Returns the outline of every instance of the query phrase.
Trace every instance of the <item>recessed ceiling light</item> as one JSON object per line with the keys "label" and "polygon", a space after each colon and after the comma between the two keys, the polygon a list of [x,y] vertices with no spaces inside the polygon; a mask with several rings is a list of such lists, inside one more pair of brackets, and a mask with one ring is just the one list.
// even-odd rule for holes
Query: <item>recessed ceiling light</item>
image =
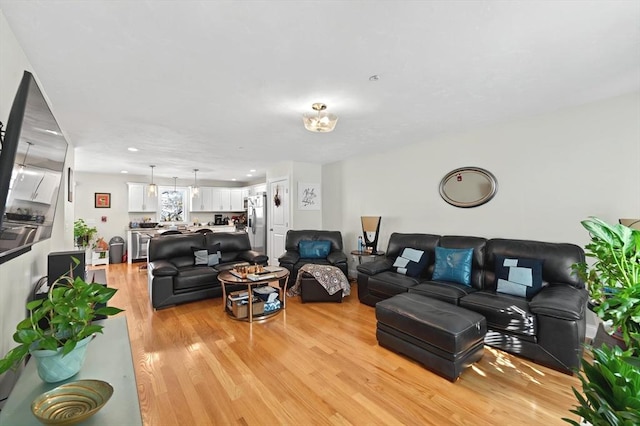
{"label": "recessed ceiling light", "polygon": [[119,173],[126,174],[129,172],[127,170],[121,170],[121,172]]}
{"label": "recessed ceiling light", "polygon": [[254,175],[250,174],[245,175],[248,177],[252,177]]}
{"label": "recessed ceiling light", "polygon": [[256,169],[251,169],[250,172],[252,173],[256,172]]}
{"label": "recessed ceiling light", "polygon": [[236,181],[236,178],[233,178],[230,180],[235,181]]}
{"label": "recessed ceiling light", "polygon": [[139,151],[137,148],[133,147],[129,147],[128,150],[132,152],[136,152]]}

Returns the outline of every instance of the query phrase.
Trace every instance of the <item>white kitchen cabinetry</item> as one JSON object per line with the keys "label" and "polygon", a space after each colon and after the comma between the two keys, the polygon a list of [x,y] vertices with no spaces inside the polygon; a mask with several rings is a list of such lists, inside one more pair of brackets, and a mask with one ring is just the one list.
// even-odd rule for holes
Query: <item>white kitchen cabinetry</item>
{"label": "white kitchen cabinetry", "polygon": [[230,211],[236,212],[244,210],[244,204],[243,202],[244,198],[243,193],[243,189],[239,188],[234,188],[230,190]]}
{"label": "white kitchen cabinetry", "polygon": [[219,188],[213,187],[213,211],[230,211],[230,188]]}
{"label": "white kitchen cabinetry", "polygon": [[196,196],[192,196],[191,203],[191,212],[210,212],[215,210],[213,202],[213,192],[214,188],[210,187],[200,187],[199,192]]}
{"label": "white kitchen cabinetry", "polygon": [[158,204],[157,195],[151,198],[148,194],[148,185],[139,183],[128,183],[128,212],[156,212]]}

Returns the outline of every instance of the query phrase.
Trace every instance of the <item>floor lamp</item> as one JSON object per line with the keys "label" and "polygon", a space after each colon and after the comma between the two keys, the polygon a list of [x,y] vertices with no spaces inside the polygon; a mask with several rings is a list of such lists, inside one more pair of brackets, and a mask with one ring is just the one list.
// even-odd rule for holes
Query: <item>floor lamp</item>
{"label": "floor lamp", "polygon": [[361,221],[364,238],[364,243],[366,250],[373,254],[377,254],[377,245],[378,241],[381,218],[381,216],[362,216]]}

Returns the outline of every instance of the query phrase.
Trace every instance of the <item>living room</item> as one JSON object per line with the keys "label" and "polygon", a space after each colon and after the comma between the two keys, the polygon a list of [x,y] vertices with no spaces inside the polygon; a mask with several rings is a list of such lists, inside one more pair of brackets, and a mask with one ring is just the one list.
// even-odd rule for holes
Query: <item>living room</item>
{"label": "living room", "polygon": [[[537,93],[528,86],[524,95],[540,101],[521,110],[512,90],[502,118],[491,121],[470,119],[479,109],[462,112],[446,102],[451,92],[464,91],[472,102],[475,88],[464,85],[423,92],[441,101],[427,109],[413,102],[408,113],[385,136],[385,148],[372,149],[366,144],[371,133],[379,133],[377,123],[397,119],[398,112],[382,106],[391,99],[379,99],[376,111],[359,120],[360,129],[354,130],[346,115],[334,107],[341,120],[332,134],[304,134],[300,111],[291,117],[291,132],[296,132],[297,145],[321,146],[341,131],[348,132],[350,149],[357,147],[355,154],[324,163],[288,159],[281,154],[262,169],[265,183],[287,175],[294,206],[297,182],[319,182],[322,189],[322,211],[291,211],[291,229],[340,230],[347,252],[356,248],[357,236],[361,235],[360,216],[381,215],[382,221],[379,247],[384,250],[392,232],[408,232],[512,238],[573,243],[583,247],[590,239],[579,221],[594,215],[611,222],[640,215],[640,119],[640,80],[637,50],[640,17],[637,2],[577,2],[576,10],[566,3],[553,20],[560,49],[553,50],[550,42],[542,47],[558,54],[556,62],[527,61],[519,66],[528,69],[530,78],[543,73],[549,80]],[[108,222],[129,220],[113,217],[113,210],[93,209],[93,193],[112,192],[110,180],[123,184],[126,179],[117,173],[76,172],[75,202],[70,203],[60,194],[52,238],[33,246],[31,251],[0,266],[1,315],[0,350],[3,354],[14,345],[11,339],[15,324],[25,315],[23,304],[36,281],[46,274],[47,253],[73,248],[73,221],[80,217],[94,220],[99,227],[102,215],[108,215]],[[31,28],[13,28],[5,13],[15,2],[0,2],[0,24],[0,120],[5,123],[23,70],[34,72],[64,132],[82,135],[82,130],[69,130],[63,118],[78,113],[82,106],[66,106],[55,100],[60,94],[47,83],[47,53],[26,50],[27,39],[20,36]],[[486,205],[469,209],[456,208],[444,202],[437,189],[442,177],[452,170],[464,166],[478,166],[491,171],[498,181],[498,194]],[[438,57],[406,75],[394,76],[381,69],[384,55],[373,65],[361,64],[363,80],[353,86],[370,84],[366,90],[374,92],[387,80],[413,78],[417,91],[423,83],[416,75],[443,62],[440,52],[422,50],[411,52],[411,56]],[[513,91],[526,81],[516,73],[503,75],[507,69],[491,69],[486,86],[496,85],[495,97],[483,99],[488,104],[500,103],[503,79]],[[145,318],[136,328],[153,328],[165,322],[178,324],[170,308]],[[349,306],[345,313],[370,325],[374,322],[371,308]],[[234,339],[250,339],[261,325],[240,329]],[[77,150],[69,149],[65,165],[79,169]],[[574,45],[558,29],[577,31],[571,35],[584,37],[585,42]],[[411,16],[410,8],[399,8],[394,26]],[[190,182],[193,167],[184,167],[180,175],[184,186]],[[184,308],[195,314],[213,305],[196,303]],[[160,173],[160,182],[170,185],[175,174],[165,170]],[[351,18],[357,15],[351,9],[336,9],[336,14]],[[472,67],[473,63],[455,63],[443,70]],[[452,410],[452,422],[458,421],[450,400],[439,408]],[[144,292],[136,293],[139,305],[148,305]],[[282,151],[276,136],[270,142],[274,151]],[[150,175],[139,171],[134,179],[147,181]],[[287,314],[304,316],[303,305]],[[375,105],[358,103],[358,108],[365,112]],[[501,2],[480,2],[488,8],[497,7]],[[431,128],[420,123],[427,119],[437,121]],[[70,139],[71,146],[82,145],[87,141]],[[146,158],[138,165],[146,170],[151,163]],[[619,48],[599,48],[606,41]],[[393,418],[381,418],[378,423],[394,423]],[[314,308],[312,318],[320,318],[319,308]],[[379,74],[379,81],[368,81],[370,75]],[[537,3],[528,2],[522,14]],[[587,69],[594,72],[593,80],[587,78]],[[363,340],[375,347],[370,335]],[[144,388],[139,396],[142,402],[147,394]],[[566,385],[560,375],[552,379]],[[377,351],[361,356],[375,358]],[[386,8],[371,10],[384,15]],[[269,110],[270,105],[259,105],[258,109]],[[604,3],[615,5],[599,11]],[[415,33],[427,39],[431,33]],[[583,62],[570,60],[576,54]],[[103,232],[106,241],[114,235]],[[170,394],[161,403],[170,404]],[[239,122],[236,127],[247,127],[247,123]],[[126,309],[139,310],[133,303]],[[140,283],[139,276],[134,275],[133,282]],[[357,344],[359,352],[367,345]],[[128,280],[126,273],[117,279]]]}

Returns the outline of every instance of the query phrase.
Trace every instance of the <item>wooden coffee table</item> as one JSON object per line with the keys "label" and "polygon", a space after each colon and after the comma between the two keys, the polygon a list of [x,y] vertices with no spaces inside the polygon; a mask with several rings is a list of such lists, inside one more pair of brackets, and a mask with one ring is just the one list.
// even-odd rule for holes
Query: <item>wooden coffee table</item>
{"label": "wooden coffee table", "polygon": [[[222,285],[223,308],[232,318],[249,322],[253,322],[254,318],[253,313],[253,303],[248,303],[248,314],[246,318],[236,318],[227,308],[227,300],[226,285],[246,285],[249,296],[253,295],[253,288],[266,284],[269,284],[275,281],[278,285],[279,296],[281,304],[281,308],[265,314],[256,315],[256,320],[263,320],[279,313],[286,307],[286,298],[285,293],[287,286],[289,275],[289,271],[285,268],[278,267],[278,271],[274,269],[277,267],[269,267],[275,270],[266,274],[258,280],[252,280],[248,278],[241,278],[234,275],[229,271],[224,271],[218,274],[218,279]],[[282,279],[285,279],[284,287],[279,284]],[[249,300],[253,299],[250,296]]]}

